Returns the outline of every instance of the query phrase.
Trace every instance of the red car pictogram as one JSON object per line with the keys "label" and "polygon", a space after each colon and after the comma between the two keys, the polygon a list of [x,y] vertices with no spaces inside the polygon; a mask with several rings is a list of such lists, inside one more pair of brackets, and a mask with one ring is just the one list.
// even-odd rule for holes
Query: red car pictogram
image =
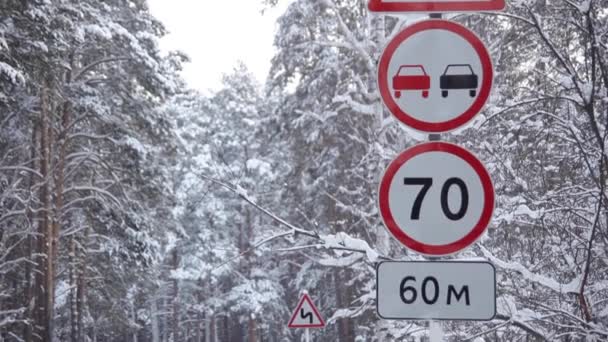
{"label": "red car pictogram", "polygon": [[430,78],[422,65],[401,65],[395,76],[393,76],[393,84],[394,94],[396,98],[400,98],[401,94],[401,91],[408,90],[422,90],[422,97],[427,98],[429,94],[430,82]]}

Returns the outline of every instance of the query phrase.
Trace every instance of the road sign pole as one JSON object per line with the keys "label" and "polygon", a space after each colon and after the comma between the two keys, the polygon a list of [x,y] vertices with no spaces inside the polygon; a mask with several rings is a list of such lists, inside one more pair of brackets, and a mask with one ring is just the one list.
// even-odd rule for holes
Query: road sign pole
{"label": "road sign pole", "polygon": [[[397,240],[410,249],[424,255],[427,260],[423,267],[413,262],[391,263],[380,263],[377,269],[377,313],[383,319],[428,319],[430,342],[443,342],[444,334],[440,319],[492,320],[496,313],[496,279],[494,266],[489,263],[442,261],[436,258],[455,253],[471,245],[485,230],[491,218],[494,206],[494,190],[489,174],[483,165],[472,154],[441,141],[441,134],[459,128],[471,121],[481,110],[490,94],[494,73],[490,56],[484,44],[472,31],[451,21],[442,20],[442,12],[504,10],[505,0],[454,1],[436,0],[369,0],[368,7],[371,12],[428,12],[430,19],[409,26],[392,38],[384,50],[378,64],[378,87],[382,100],[393,116],[408,127],[428,134],[429,141],[404,151],[390,164],[382,178],[379,190],[379,207],[384,224]],[[452,211],[450,198],[458,198],[461,204],[457,212]],[[462,274],[475,274],[478,279],[462,278]],[[446,298],[440,297],[440,287],[447,290]],[[449,225],[453,229],[431,232]],[[460,190],[460,197],[455,196],[451,188]],[[416,194],[411,186],[423,186]],[[436,54],[437,48],[443,49],[446,54]],[[461,272],[455,272],[454,267],[462,268]],[[403,206],[412,208],[404,213]],[[446,232],[455,233],[450,238]],[[439,192],[437,184],[443,184]]]}
{"label": "road sign pole", "polygon": [[310,333],[309,329],[305,329],[305,340],[306,342],[310,342]]}
{"label": "road sign pole", "polygon": [[[442,327],[440,321],[430,320],[429,323],[429,342],[443,342],[443,332]],[[429,134],[428,137],[429,141],[441,141],[441,134],[436,134]],[[442,19],[442,13],[430,13],[429,16],[430,19]],[[436,260],[436,258],[427,258],[432,261]]]}
{"label": "road sign pole", "polygon": [[431,320],[429,326],[429,341],[432,342],[443,342],[443,332],[441,324],[439,321]]}
{"label": "road sign pole", "polygon": [[[443,342],[443,332],[442,327],[440,321],[430,320],[429,323],[429,342]],[[428,134],[428,140],[432,142],[433,141],[441,141],[441,134]],[[443,16],[439,13],[431,13],[430,16],[432,18],[440,18]],[[428,261],[433,261],[437,260],[437,258],[427,257]]]}

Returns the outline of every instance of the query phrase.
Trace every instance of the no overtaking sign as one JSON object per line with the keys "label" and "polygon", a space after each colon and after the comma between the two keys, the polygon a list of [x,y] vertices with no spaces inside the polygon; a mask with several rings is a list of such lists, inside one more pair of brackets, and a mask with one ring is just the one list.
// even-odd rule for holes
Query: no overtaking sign
{"label": "no overtaking sign", "polygon": [[378,86],[382,100],[394,117],[409,127],[422,132],[435,133],[447,132],[465,125],[480,112],[490,94],[493,77],[493,68],[489,53],[481,40],[472,32],[460,24],[443,20],[426,20],[410,26],[397,34],[387,45],[381,57],[378,68]]}

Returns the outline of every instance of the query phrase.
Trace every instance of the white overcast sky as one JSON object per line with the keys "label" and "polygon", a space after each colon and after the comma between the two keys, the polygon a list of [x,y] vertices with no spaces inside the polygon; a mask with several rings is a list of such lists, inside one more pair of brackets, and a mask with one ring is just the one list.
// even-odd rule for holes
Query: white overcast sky
{"label": "white overcast sky", "polygon": [[185,52],[192,61],[184,69],[183,76],[191,87],[201,90],[216,89],[220,87],[222,74],[230,72],[239,60],[244,62],[261,83],[267,75],[274,49],[273,44],[276,20],[286,7],[288,0],[279,1],[279,6],[261,13],[264,6],[260,0],[149,0],[151,11],[156,18],[162,21],[170,33],[161,40],[161,47],[165,50],[179,50]]}

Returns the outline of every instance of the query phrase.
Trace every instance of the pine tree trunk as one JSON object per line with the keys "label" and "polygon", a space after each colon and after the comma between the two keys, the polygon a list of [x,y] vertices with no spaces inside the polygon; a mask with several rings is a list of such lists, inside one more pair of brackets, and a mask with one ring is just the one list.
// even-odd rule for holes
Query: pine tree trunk
{"label": "pine tree trunk", "polygon": [[35,258],[36,262],[35,280],[33,286],[33,294],[35,301],[32,309],[34,320],[33,324],[34,340],[37,341],[42,341],[42,335],[44,331],[44,325],[46,314],[45,289],[45,267],[46,259],[43,254],[46,246],[44,235],[45,230],[44,219],[44,213],[43,211],[39,212],[41,216],[39,221],[38,236],[35,238],[36,250],[39,255]]}
{"label": "pine tree trunk", "polygon": [[204,317],[199,311],[196,315],[195,332],[195,342],[202,342],[202,326],[204,318],[202,317]]}
{"label": "pine tree trunk", "polygon": [[209,342],[216,342],[218,341],[217,322],[215,316],[213,316],[211,317],[210,326],[210,337]]}
{"label": "pine tree trunk", "polygon": [[214,317],[208,314],[205,314],[205,332],[204,341],[207,342],[212,342],[213,333],[214,333]]}
{"label": "pine tree trunk", "polygon": [[247,341],[250,342],[257,342],[257,323],[255,318],[251,317],[250,316],[248,323],[248,337]]}
{"label": "pine tree trunk", "polygon": [[[336,296],[336,303],[338,308],[343,308],[347,306],[348,300],[345,298],[348,298],[348,290],[344,288],[343,284],[344,284],[341,274],[341,270],[336,270],[334,273],[334,285]],[[353,340],[353,328],[351,322],[349,318],[340,318],[337,322],[338,326],[339,340],[341,342],[349,342]]]}
{"label": "pine tree trunk", "polygon": [[[174,291],[173,296],[173,342],[179,342],[180,338],[179,329],[180,329],[179,322],[179,297],[178,299],[179,291],[179,284],[178,279],[173,279],[173,287]],[[178,252],[176,247],[173,251],[173,269],[177,270],[179,266]]]}
{"label": "pine tree trunk", "polygon": [[[349,317],[345,319],[346,330],[345,335],[345,341],[355,341],[355,330],[356,318]],[[346,286],[344,292],[345,298],[343,302],[346,308],[351,302],[353,297],[352,292],[352,287]],[[348,275],[352,271],[346,268],[345,272]],[[352,277],[352,276],[348,278],[350,279]]]}
{"label": "pine tree trunk", "polygon": [[151,306],[151,310],[150,317],[151,315],[152,342],[160,342],[160,335],[158,319],[158,308],[157,299],[155,295],[153,299],[152,297]]}
{"label": "pine tree trunk", "polygon": [[[49,321],[51,329],[54,330],[53,326],[54,304],[54,280],[56,276],[55,262],[58,260],[59,234],[61,228],[62,214],[64,202],[65,174],[65,161],[68,142],[66,137],[68,128],[70,123],[71,107],[68,103],[64,103],[62,110],[62,114],[61,133],[58,137],[59,151],[59,156],[56,167],[56,172],[54,182],[55,186],[54,197],[54,215],[52,221],[50,252],[51,257],[48,264],[50,277],[48,286],[50,286],[50,293],[53,298],[50,303],[50,316]],[[72,316],[71,323],[71,330],[73,341],[78,341],[76,303],[76,272],[73,268],[70,281],[72,286],[70,293],[70,298],[72,302],[70,308]],[[75,244],[74,238],[72,238],[70,248],[70,258],[73,264],[73,267],[78,268],[75,264],[77,263]],[[52,137],[53,127],[49,127],[49,136]]]}
{"label": "pine tree trunk", "polygon": [[46,234],[47,246],[47,262],[46,291],[46,303],[47,308],[46,315],[46,341],[54,341],[54,331],[55,333],[54,320],[55,278],[56,275],[55,264],[57,253],[56,244],[55,227],[52,215],[53,211],[52,194],[50,190],[52,185],[52,177],[50,172],[53,168],[53,142],[55,138],[54,133],[54,127],[51,112],[53,106],[49,103],[47,108],[48,112],[48,130],[46,146],[48,159],[47,171],[49,172],[47,179],[49,180],[45,202],[46,214],[46,226],[47,230]]}
{"label": "pine tree trunk", "polygon": [[[76,287],[77,285],[76,298],[77,328],[76,336],[79,341],[83,341],[84,333],[84,312],[86,305],[86,284],[85,280],[87,275],[88,259],[88,253],[85,247],[84,249],[76,249],[77,256],[80,255],[77,271],[77,280]],[[81,246],[87,246],[89,241],[91,227],[90,223],[85,230],[85,234]]]}
{"label": "pine tree trunk", "polygon": [[[253,219],[249,207],[245,207],[245,226],[242,233],[244,233],[243,239],[244,241],[241,253],[245,252],[252,247],[252,242],[255,238],[254,231]],[[255,318],[251,312],[248,319],[247,340],[249,342],[257,342],[257,322]],[[251,276],[251,254],[247,253],[243,259],[244,263],[242,272]]]}
{"label": "pine tree trunk", "polygon": [[76,328],[76,337],[78,341],[83,341],[84,323],[83,316],[84,318],[85,296],[85,280],[84,282],[86,262],[80,262],[80,267],[77,271],[77,278],[76,305],[76,313],[77,317]]}
{"label": "pine tree trunk", "polygon": [[[26,309],[25,316],[28,322],[25,326],[24,333],[24,338],[25,342],[33,342],[33,326],[37,323],[35,317],[35,308],[36,302],[34,298],[35,289],[34,287],[36,283],[34,278],[33,269],[31,263],[28,261],[25,265],[26,291],[24,299],[24,306]],[[30,167],[32,170],[36,170],[38,166],[36,162],[37,156],[36,149],[39,132],[39,126],[36,122],[32,130],[31,151],[30,155],[31,163]],[[30,260],[35,261],[32,257],[32,252],[37,251],[36,246],[36,238],[30,234],[27,239],[27,259]],[[28,209],[27,215],[30,223],[35,221],[33,212]],[[29,189],[32,189],[34,185],[34,174],[30,173]]]}
{"label": "pine tree trunk", "polygon": [[[23,333],[25,342],[33,342],[33,330],[32,325],[35,321],[34,320],[32,307],[33,295],[32,297],[33,290],[32,267],[30,263],[26,261],[25,266],[25,280],[26,278],[24,301],[24,306],[26,309],[25,314],[25,318],[29,321],[25,324]],[[34,239],[29,235],[27,239],[28,252],[27,256],[27,260],[32,260],[32,251],[34,247]],[[30,222],[33,222],[30,217]]]}
{"label": "pine tree trunk", "polygon": [[[336,298],[336,304],[338,309],[346,308],[350,301],[347,290],[344,286],[344,280],[343,273],[346,272],[337,268],[334,272],[334,287]],[[341,342],[349,342],[353,340],[352,332],[351,334],[352,329],[349,318],[341,318],[337,320],[339,340]],[[337,221],[340,219],[334,203],[331,203],[328,208],[328,219]]]}
{"label": "pine tree trunk", "polygon": [[53,253],[52,246],[52,226],[50,222],[50,200],[49,187],[50,177],[49,173],[50,163],[50,147],[49,110],[48,87],[45,85],[42,90],[41,99],[40,148],[41,153],[40,162],[40,172],[43,182],[40,189],[40,201],[42,204],[40,214],[38,243],[37,249],[42,257],[38,258],[37,266],[39,267],[39,272],[37,272],[36,283],[37,300],[36,307],[38,312],[36,320],[37,332],[42,341],[52,341],[52,334],[51,330],[52,326],[53,286],[53,281],[52,270],[53,262],[52,257]]}
{"label": "pine tree trunk", "polygon": [[230,324],[229,317],[227,313],[223,318],[223,329],[225,333],[226,341],[229,342],[231,341],[231,337]]}
{"label": "pine tree trunk", "polygon": [[78,327],[77,296],[77,269],[78,269],[76,253],[76,242],[73,236],[70,240],[70,250],[69,254],[70,260],[70,272],[69,276],[70,282],[70,292],[69,296],[70,300],[70,326],[71,336],[72,342],[78,342]]}
{"label": "pine tree trunk", "polygon": [[[340,275],[340,270],[338,269],[334,271],[334,289],[336,297],[336,304],[338,309],[343,308],[342,291],[342,285]],[[344,318],[340,318],[336,321],[338,329],[338,337],[340,342],[344,342],[345,331]]]}
{"label": "pine tree trunk", "polygon": [[[136,308],[135,299],[133,299],[133,301],[131,304],[131,317],[133,324],[136,324],[137,323],[137,319]],[[133,333],[132,334],[132,342],[136,342],[138,341],[137,334],[137,329],[134,329]]]}
{"label": "pine tree trunk", "polygon": [[[162,334],[162,340],[163,342],[167,342],[169,340],[170,324],[170,319],[168,315],[163,315],[162,318],[163,325]],[[168,295],[163,295],[163,300],[162,311],[168,311],[170,306],[170,301],[168,297]]]}

